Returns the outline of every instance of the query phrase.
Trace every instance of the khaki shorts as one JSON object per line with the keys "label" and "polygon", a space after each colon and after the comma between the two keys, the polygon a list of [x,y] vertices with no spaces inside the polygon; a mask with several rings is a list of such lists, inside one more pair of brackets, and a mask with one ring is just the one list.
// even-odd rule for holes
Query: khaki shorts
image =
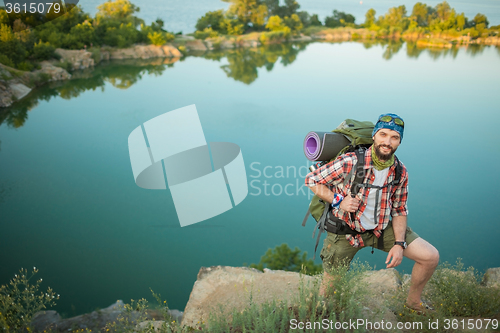
{"label": "khaki shorts", "polygon": [[[378,248],[378,238],[373,233],[369,232],[361,235],[364,243],[364,247],[353,247],[346,239],[346,235],[339,235],[331,233],[327,233],[320,256],[323,262],[323,268],[327,272],[341,263],[349,264],[359,250],[365,247],[371,247]],[[395,238],[391,222],[383,232],[383,246],[380,250],[387,252],[394,246]],[[420,236],[409,227],[406,228],[406,241],[408,245]]]}

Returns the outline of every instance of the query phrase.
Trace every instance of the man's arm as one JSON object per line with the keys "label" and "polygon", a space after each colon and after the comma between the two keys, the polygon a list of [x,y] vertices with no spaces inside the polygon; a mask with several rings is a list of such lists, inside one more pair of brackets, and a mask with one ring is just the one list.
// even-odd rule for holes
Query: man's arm
{"label": "man's arm", "polygon": [[[305,180],[305,185],[309,187],[311,191],[324,201],[332,204],[334,197],[334,192],[327,187],[326,184],[331,185],[335,188],[338,185],[344,181],[344,175],[349,174],[355,163],[355,154],[351,154],[349,155],[339,156],[336,160],[325,165],[315,171],[308,174]],[[358,208],[360,203],[359,199],[348,196],[340,203],[340,208],[348,212],[355,212]]]}
{"label": "man's arm", "polygon": [[[395,237],[395,240],[401,242],[405,241],[406,228],[407,224],[407,215],[401,215],[399,216],[393,216],[392,225]],[[403,248],[399,245],[394,245],[389,252],[386,260],[387,268],[392,268],[398,266],[402,262],[403,256]]]}

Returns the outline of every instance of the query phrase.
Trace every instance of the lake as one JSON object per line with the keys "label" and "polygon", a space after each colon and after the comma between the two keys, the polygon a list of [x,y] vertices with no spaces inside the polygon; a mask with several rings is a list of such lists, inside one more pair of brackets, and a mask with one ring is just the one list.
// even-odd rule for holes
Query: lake
{"label": "lake", "polygon": [[[410,170],[409,226],[439,249],[442,261],[454,263],[458,257],[480,270],[500,266],[499,246],[493,239],[500,234],[498,195],[499,131],[500,52],[498,48],[473,46],[448,50],[418,50],[412,44],[392,43],[348,43],[288,44],[191,56],[172,64],[163,64],[163,60],[103,63],[92,72],[75,73],[79,79],[47,85],[32,92],[28,98],[5,110],[0,127],[0,284],[7,283],[20,268],[38,267],[43,287],[50,286],[62,296],[55,309],[69,316],[105,307],[120,299],[127,301],[144,297],[153,301],[149,288],[162,295],[172,308],[184,309],[200,266],[226,265],[237,266],[258,262],[267,249],[285,243],[312,254],[314,247],[312,219],[304,229],[301,222],[309,203],[309,192],[302,186],[309,163],[302,150],[303,139],[310,130],[330,131],[347,118],[375,121],[379,114],[391,111],[402,116],[407,124],[404,139],[396,154]],[[192,104],[196,104],[207,142],[233,142],[241,147],[249,184],[247,199],[233,209],[201,223],[180,228],[170,191],[144,190],[134,183],[126,140],[133,129],[148,120],[169,111]],[[365,250],[358,257],[378,269],[384,268],[385,253]],[[406,259],[398,270],[409,273],[412,265]],[[193,195],[193,204],[202,199]]]}
{"label": "lake", "polygon": [[[147,24],[155,20],[159,17],[165,21],[165,28],[170,31],[187,33],[194,32],[196,21],[207,12],[221,9],[228,10],[230,3],[219,0],[186,0],[182,1],[166,0],[132,0],[131,2],[139,7],[141,11],[136,15],[145,20]],[[337,0],[333,2],[329,0],[298,0],[300,10],[304,10],[311,14],[318,14],[319,18],[323,23],[326,16],[331,16],[334,9],[355,15],[357,25],[365,22],[365,14],[371,8],[375,9],[378,16],[386,14],[389,8],[405,5],[408,15],[412,13],[412,8],[417,1],[411,0]],[[500,25],[500,2],[496,0],[482,0],[478,1],[462,0],[448,1],[451,7],[456,9],[457,13],[464,13],[471,21],[478,12],[486,15],[491,25]],[[86,0],[79,3],[85,11],[93,15],[97,12],[97,6],[106,0]],[[420,1],[433,7],[442,2],[438,0]],[[280,5],[285,5],[283,0]]]}

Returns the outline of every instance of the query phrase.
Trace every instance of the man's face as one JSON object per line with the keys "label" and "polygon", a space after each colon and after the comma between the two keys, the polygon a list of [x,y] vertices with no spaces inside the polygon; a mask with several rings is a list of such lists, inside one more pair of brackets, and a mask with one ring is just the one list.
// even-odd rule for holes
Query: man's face
{"label": "man's face", "polygon": [[397,149],[400,144],[400,137],[399,133],[393,130],[387,129],[380,129],[373,138],[374,142],[375,153],[380,160],[386,161],[390,159],[392,155],[396,152]]}

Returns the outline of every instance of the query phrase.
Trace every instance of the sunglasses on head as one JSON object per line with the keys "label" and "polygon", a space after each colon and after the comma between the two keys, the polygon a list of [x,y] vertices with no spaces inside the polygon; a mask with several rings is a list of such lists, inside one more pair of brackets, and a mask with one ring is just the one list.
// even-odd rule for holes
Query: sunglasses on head
{"label": "sunglasses on head", "polygon": [[402,119],[393,117],[391,116],[383,116],[378,120],[383,122],[390,123],[392,120],[397,125],[404,127],[404,123]]}

